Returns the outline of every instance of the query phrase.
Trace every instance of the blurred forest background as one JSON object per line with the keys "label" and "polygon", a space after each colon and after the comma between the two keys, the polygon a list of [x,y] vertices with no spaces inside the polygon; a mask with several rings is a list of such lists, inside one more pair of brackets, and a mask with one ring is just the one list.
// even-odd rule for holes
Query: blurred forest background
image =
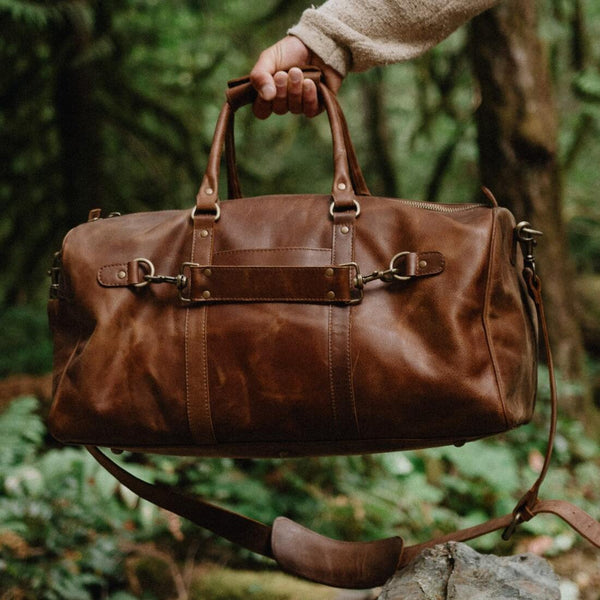
{"label": "blurred forest background", "polygon": [[[334,597],[273,579],[246,579],[242,569],[266,569],[270,566],[131,496],[101,471],[82,450],[56,446],[45,430],[51,350],[45,315],[47,269],[67,230],[85,220],[90,208],[124,212],[191,207],[203,170],[227,80],[248,73],[260,51],[281,37],[308,4],[303,0],[64,0],[0,0],[0,359],[0,599],[261,598]],[[563,398],[555,463],[543,495],[571,499],[600,518],[600,303],[600,138],[600,4],[594,0],[506,0],[415,61],[349,76],[339,93],[365,175],[373,194],[441,202],[471,202],[482,184],[490,187],[501,203],[545,233],[538,250]],[[507,436],[466,446],[380,456],[294,461],[244,461],[125,457],[137,474],[205,494],[260,520],[284,513],[334,537],[368,539],[396,532],[414,542],[512,510],[515,498],[534,481],[544,447],[547,392],[543,376],[535,423]],[[326,118],[278,117],[261,122],[242,109],[236,124],[238,164],[245,195],[329,191],[331,183],[330,139]],[[481,539],[475,547],[498,553],[525,549],[560,557],[577,555],[577,566],[600,561],[556,520],[541,518],[523,526],[511,544],[500,545],[496,536]],[[580,577],[580,597],[597,600],[598,579]]]}

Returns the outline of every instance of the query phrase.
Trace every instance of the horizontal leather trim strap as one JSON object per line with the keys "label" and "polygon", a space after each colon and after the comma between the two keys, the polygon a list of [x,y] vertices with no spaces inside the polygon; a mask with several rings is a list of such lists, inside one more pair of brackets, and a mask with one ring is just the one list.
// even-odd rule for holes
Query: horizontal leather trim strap
{"label": "horizontal leather trim strap", "polygon": [[342,265],[306,266],[214,265],[183,264],[179,274],[169,275],[155,274],[154,264],[148,258],[137,258],[124,262],[105,265],[98,270],[97,282],[104,287],[142,287],[154,283],[170,283],[178,286],[182,300],[195,303],[236,302],[301,302],[331,304],[339,303],[346,304],[361,301],[363,285],[375,280],[381,280],[388,284],[417,277],[427,277],[441,273],[445,267],[445,257],[437,251],[421,252],[400,252],[393,259],[387,270],[377,271],[365,276],[361,275],[359,264],[351,263]]}
{"label": "horizontal leather trim strap", "polygon": [[352,292],[354,288],[352,282],[354,271],[351,266],[300,267],[291,266],[192,266],[189,270],[189,285],[183,293],[190,302],[242,302],[265,301],[327,303],[347,303],[353,301]]}

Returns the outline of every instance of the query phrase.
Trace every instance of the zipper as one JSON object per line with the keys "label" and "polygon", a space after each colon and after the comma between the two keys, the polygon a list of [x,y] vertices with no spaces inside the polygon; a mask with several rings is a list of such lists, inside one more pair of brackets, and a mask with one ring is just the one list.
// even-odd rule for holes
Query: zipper
{"label": "zipper", "polygon": [[450,213],[471,210],[478,208],[490,208],[488,205],[479,203],[463,204],[449,205],[445,205],[422,201],[415,201],[411,200],[397,199],[397,201],[407,205],[437,212]]}

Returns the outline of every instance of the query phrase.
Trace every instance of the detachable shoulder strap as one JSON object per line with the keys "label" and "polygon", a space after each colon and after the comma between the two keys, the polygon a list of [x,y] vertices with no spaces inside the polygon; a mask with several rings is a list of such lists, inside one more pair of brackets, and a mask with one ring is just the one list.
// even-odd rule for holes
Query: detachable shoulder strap
{"label": "detachable shoulder strap", "polygon": [[530,295],[535,303],[540,330],[547,359],[551,393],[551,425],[543,467],[534,484],[518,503],[512,513],[488,521],[479,525],[436,538],[421,544],[405,547],[401,538],[393,537],[372,542],[343,542],[324,537],[284,517],[279,517],[269,526],[170,488],[148,483],[134,476],[110,459],[96,447],[87,448],[100,464],[134,493],[167,510],[171,511],[220,536],[259,554],[275,559],[283,570],[316,582],[337,587],[363,589],[382,585],[398,568],[407,564],[426,548],[450,541],[467,541],[497,530],[504,530],[503,539],[509,539],[518,524],[543,513],[551,513],[561,518],[592,544],[600,547],[600,523],[572,503],[556,500],[539,500],[538,493],[549,467],[556,429],[558,404],[554,370],[541,292],[541,281],[536,273],[533,258],[526,255],[524,274]]}

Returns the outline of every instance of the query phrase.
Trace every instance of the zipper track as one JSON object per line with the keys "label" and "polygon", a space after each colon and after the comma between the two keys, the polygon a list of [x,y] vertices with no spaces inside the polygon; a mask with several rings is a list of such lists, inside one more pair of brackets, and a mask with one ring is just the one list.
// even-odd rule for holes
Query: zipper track
{"label": "zipper track", "polygon": [[421,201],[417,201],[400,199],[396,199],[397,201],[407,205],[432,211],[444,213],[450,213],[471,210],[478,208],[491,208],[487,205],[478,203],[467,204],[445,205]]}

